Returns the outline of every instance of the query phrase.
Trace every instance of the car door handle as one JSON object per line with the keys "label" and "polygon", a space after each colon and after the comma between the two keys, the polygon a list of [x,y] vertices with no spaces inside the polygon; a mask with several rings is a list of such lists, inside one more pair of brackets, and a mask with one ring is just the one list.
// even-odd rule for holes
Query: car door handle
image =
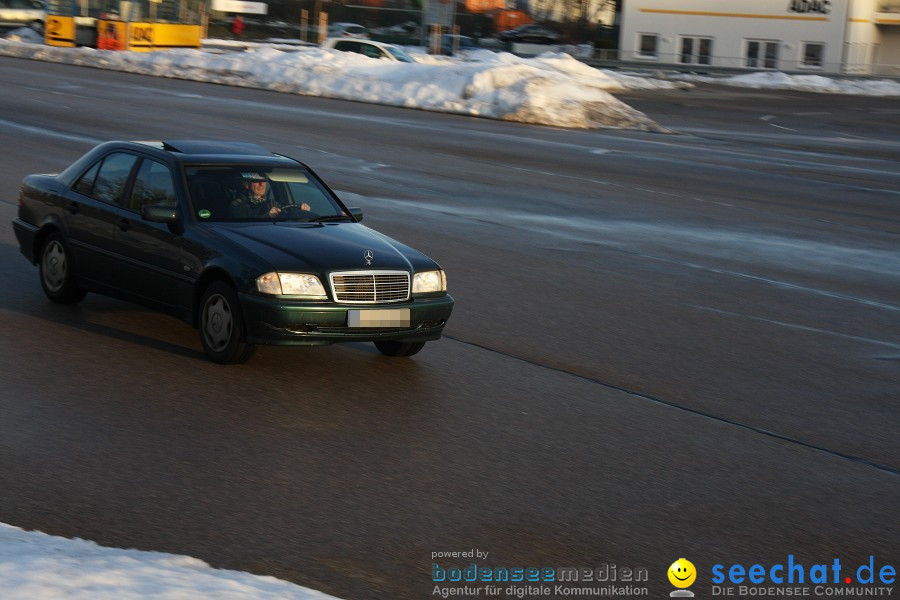
{"label": "car door handle", "polygon": [[66,210],[71,214],[77,214],[80,210],[80,205],[76,202],[70,202],[67,207],[66,205]]}
{"label": "car door handle", "polygon": [[131,228],[130,221],[126,218],[122,218],[117,221],[117,225],[122,232],[126,231]]}

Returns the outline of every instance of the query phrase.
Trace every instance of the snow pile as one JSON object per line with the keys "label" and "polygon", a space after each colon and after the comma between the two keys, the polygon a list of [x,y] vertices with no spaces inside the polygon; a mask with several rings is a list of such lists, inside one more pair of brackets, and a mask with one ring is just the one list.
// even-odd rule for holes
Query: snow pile
{"label": "snow pile", "polygon": [[674,78],[690,81],[696,81],[759,89],[780,89],[824,93],[875,96],[900,96],[900,82],[891,80],[849,79],[836,79],[815,75],[790,75],[780,72],[757,72],[748,74],[722,78],[692,75],[672,76]]}
{"label": "snow pile", "polygon": [[34,44],[43,44],[44,40],[43,36],[30,28],[24,27],[10,31],[4,36],[6,40]]}
{"label": "snow pile", "polygon": [[140,600],[151,598],[158,600],[206,599],[213,600],[337,600],[330,596],[274,578],[233,571],[214,569],[201,560],[169,554],[107,548],[88,541],[50,536],[39,532],[27,532],[19,528],[0,523],[0,588],[4,600],[46,600],[64,598],[68,600]]}
{"label": "snow pile", "polygon": [[413,64],[371,59],[361,55],[317,48],[298,48],[287,51],[270,47],[254,47],[242,52],[215,54],[198,50],[170,50],[162,52],[120,52],[79,48],[60,48],[0,40],[0,55],[11,56],[152,75],[413,108],[553,126],[579,128],[620,128],[657,131],[663,130],[657,123],[612,96],[608,90],[669,88],[685,85],[636,77],[616,76],[587,66],[565,54],[548,54],[532,59],[522,59],[510,54],[478,53],[480,60],[424,58]]}

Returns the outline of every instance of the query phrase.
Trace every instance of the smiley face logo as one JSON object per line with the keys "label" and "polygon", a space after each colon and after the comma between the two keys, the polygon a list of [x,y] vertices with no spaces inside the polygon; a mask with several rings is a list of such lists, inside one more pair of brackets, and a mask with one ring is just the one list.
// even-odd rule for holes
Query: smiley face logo
{"label": "smiley face logo", "polygon": [[678,588],[687,588],[692,585],[696,578],[697,573],[693,564],[684,558],[680,558],[669,567],[667,574],[672,585]]}

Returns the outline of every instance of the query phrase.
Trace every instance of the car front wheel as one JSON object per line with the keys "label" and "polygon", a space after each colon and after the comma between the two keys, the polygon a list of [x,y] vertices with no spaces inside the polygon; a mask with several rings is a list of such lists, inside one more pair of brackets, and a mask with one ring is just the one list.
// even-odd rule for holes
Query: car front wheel
{"label": "car front wheel", "polygon": [[213,361],[222,364],[236,364],[244,362],[249,359],[254,350],[253,346],[245,342],[245,331],[241,309],[236,295],[230,286],[223,282],[213,282],[205,291],[201,301],[199,329],[202,343],[205,351]]}
{"label": "car front wheel", "polygon": [[376,341],[374,343],[377,349],[384,355],[394,357],[407,357],[417,354],[424,346],[426,342],[410,342],[388,341]]}
{"label": "car front wheel", "polygon": [[77,286],[74,268],[65,238],[59,232],[53,232],[45,239],[42,246],[39,265],[40,278],[42,287],[48,298],[54,302],[64,304],[75,304],[85,297],[85,291]]}

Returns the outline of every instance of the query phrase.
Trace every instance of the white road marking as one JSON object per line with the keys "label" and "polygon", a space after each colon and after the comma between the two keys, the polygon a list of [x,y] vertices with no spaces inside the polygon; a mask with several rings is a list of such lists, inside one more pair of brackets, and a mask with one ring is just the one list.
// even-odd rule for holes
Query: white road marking
{"label": "white road marking", "polygon": [[784,322],[746,314],[733,312],[706,306],[691,304],[692,308],[713,312],[724,315],[738,317],[767,323],[814,333],[824,334],[851,340],[879,345],[897,349],[900,348],[900,344],[858,336],[812,327],[791,323]]}
{"label": "white road marking", "polygon": [[0,118],[0,127],[6,127],[45,137],[51,137],[73,141],[81,142],[85,142],[93,144],[98,144],[106,140],[68,133],[17,123]]}

